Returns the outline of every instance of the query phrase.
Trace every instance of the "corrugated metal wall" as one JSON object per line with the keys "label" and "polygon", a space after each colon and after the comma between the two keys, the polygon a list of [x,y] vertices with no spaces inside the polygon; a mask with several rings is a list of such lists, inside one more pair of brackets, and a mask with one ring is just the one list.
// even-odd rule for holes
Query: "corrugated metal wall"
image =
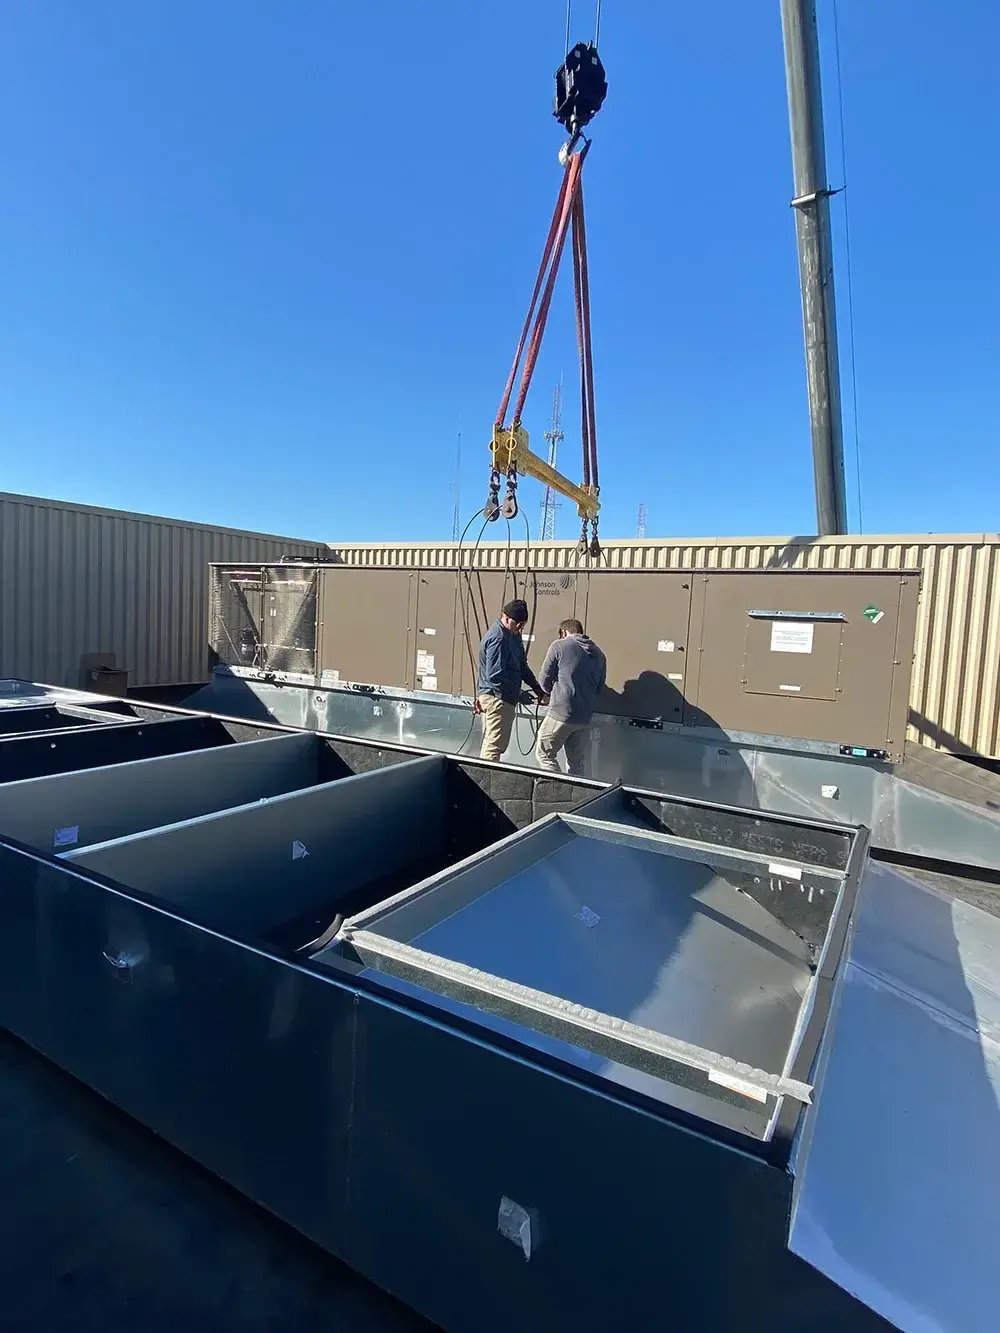
{"label": "corrugated metal wall", "polygon": [[213,561],[273,561],[287,555],[316,556],[320,544],[0,493],[0,677],[18,677],[75,687],[79,682],[80,657],[85,653],[114,652],[118,665],[129,668],[129,685],[177,684],[205,679],[208,666],[207,631],[208,562]]}
{"label": "corrugated metal wall", "polygon": [[[920,569],[923,578],[911,696],[910,738],[952,752],[1000,757],[1000,535],[810,538],[715,538],[686,541],[660,540],[606,545],[603,560],[610,568],[739,568]],[[331,548],[344,563],[363,565],[416,566],[504,566],[508,560],[517,567],[561,568],[574,566],[579,559],[575,543],[498,543],[459,547],[455,544],[348,544]]]}

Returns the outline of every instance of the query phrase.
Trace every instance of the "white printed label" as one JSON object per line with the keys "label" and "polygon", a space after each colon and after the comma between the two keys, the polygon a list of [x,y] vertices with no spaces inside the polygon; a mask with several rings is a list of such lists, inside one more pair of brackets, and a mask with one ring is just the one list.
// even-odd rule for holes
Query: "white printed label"
{"label": "white printed label", "polygon": [[579,911],[575,914],[575,918],[589,928],[593,928],[601,920],[600,916],[586,905],[582,905]]}
{"label": "white printed label", "polygon": [[59,828],[54,831],[54,838],[53,845],[54,849],[76,845],[79,839],[79,826],[66,826],[68,827]]}
{"label": "white printed label", "polygon": [[339,670],[328,669],[324,669],[321,674],[321,685],[331,684],[338,683],[340,679]]}
{"label": "white printed label", "polygon": [[531,634],[522,634],[522,641],[525,643],[531,643],[535,641],[535,635]]}
{"label": "white printed label", "polygon": [[781,863],[773,863],[768,865],[768,873],[773,877],[800,881],[802,878],[802,872],[801,868]]}
{"label": "white printed label", "polygon": [[767,1093],[755,1085],[737,1077],[710,1070],[708,1076],[710,1082],[722,1086],[761,1103],[766,1103]]}
{"label": "white printed label", "polygon": [[775,652],[811,654],[813,650],[814,626],[810,623],[794,623],[775,621],[771,627],[770,650]]}
{"label": "white printed label", "polygon": [[676,681],[678,682],[683,681],[684,678],[682,673],[668,673],[667,678],[670,681]]}
{"label": "white printed label", "polygon": [[421,679],[421,686],[424,690],[433,691],[437,690],[438,683],[436,675],[424,675]]}
{"label": "white printed label", "polygon": [[429,628],[424,628],[420,631],[425,635],[432,636],[436,635],[436,629],[428,627]]}
{"label": "white printed label", "polygon": [[780,684],[779,688],[781,691],[797,693],[801,692],[801,686],[797,684]]}
{"label": "white printed label", "polygon": [[676,646],[675,641],[667,640],[660,640],[657,644],[657,651],[661,652],[670,653],[676,651]]}
{"label": "white printed label", "polygon": [[435,670],[435,659],[433,655],[423,650],[418,650],[416,657],[416,671],[418,676],[426,674],[433,674]]}
{"label": "white printed label", "polygon": [[305,845],[300,840],[294,840],[292,844],[291,859],[295,861],[309,857],[309,852]]}

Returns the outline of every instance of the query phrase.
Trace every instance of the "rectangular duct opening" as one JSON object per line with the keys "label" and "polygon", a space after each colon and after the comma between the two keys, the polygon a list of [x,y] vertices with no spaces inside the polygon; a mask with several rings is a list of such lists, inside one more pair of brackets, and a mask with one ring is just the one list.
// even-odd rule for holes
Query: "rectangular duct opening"
{"label": "rectangular duct opening", "polygon": [[149,830],[293,792],[346,774],[350,771],[316,735],[286,735],[110,765],[84,771],[60,773],[0,785],[0,832],[40,851],[63,851],[113,841]]}
{"label": "rectangular duct opening", "polygon": [[769,1137],[784,1098],[808,1101],[808,1088],[790,1077],[814,997],[817,972],[844,888],[843,873],[810,865],[769,863],[766,856],[649,831],[616,791],[617,811],[603,797],[581,806],[576,814],[556,815],[350,919],[316,962],[370,978],[618,1085],[758,1140]]}
{"label": "rectangular duct opening", "polygon": [[[197,793],[192,772],[188,794],[142,803],[140,787],[144,781],[152,792],[164,767],[139,776],[132,813],[126,812],[124,823],[155,819],[158,810],[176,813],[184,802],[209,804],[216,808],[175,822],[58,853],[83,869],[95,871],[124,886],[152,895],[196,920],[237,938],[262,940],[285,951],[298,950],[321,935],[336,915],[360,911],[512,833],[516,824],[475,782],[440,756],[410,759],[355,773],[337,752],[312,736],[293,736],[229,748],[235,766],[219,759]],[[341,776],[277,793],[265,788],[306,782],[316,771],[317,752],[307,757],[302,743],[317,742],[326,772],[340,764]],[[354,762],[378,763],[379,753],[360,750]],[[41,834],[48,837],[48,818]]]}

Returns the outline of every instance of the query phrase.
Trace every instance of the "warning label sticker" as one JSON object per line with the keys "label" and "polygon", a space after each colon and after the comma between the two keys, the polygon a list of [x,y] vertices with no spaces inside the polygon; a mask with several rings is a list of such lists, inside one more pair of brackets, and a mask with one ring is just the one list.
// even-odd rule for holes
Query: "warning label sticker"
{"label": "warning label sticker", "polygon": [[774,652],[805,654],[811,654],[813,650],[814,626],[810,623],[774,621],[771,627],[770,650]]}

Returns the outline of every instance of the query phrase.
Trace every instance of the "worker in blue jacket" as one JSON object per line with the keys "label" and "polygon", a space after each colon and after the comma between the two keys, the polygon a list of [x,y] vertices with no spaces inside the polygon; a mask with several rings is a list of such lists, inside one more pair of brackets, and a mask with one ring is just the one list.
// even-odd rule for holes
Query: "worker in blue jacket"
{"label": "worker in blue jacket", "polygon": [[535,676],[528,665],[522,636],[529,617],[527,603],[521,599],[515,599],[504,606],[502,614],[490,627],[480,643],[475,711],[483,717],[482,759],[498,763],[510,742],[515,717],[523,686],[527,686],[543,704],[546,698]]}

